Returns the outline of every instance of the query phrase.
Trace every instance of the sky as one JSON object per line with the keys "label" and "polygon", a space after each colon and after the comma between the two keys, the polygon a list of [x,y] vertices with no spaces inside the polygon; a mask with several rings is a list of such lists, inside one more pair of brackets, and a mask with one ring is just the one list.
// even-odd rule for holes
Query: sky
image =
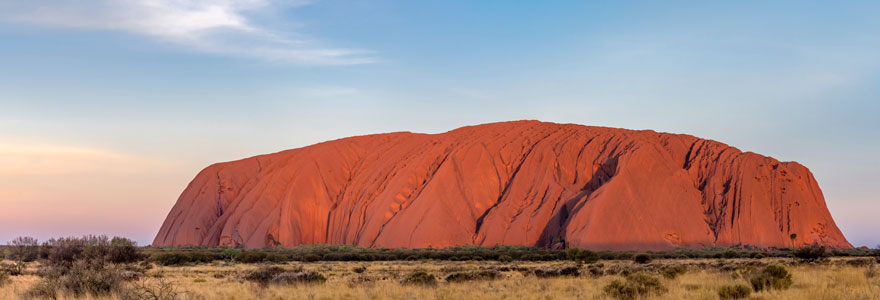
{"label": "sky", "polygon": [[801,162],[815,174],[836,223],[854,246],[880,246],[880,193],[876,192],[880,173],[880,1],[439,1],[153,0],[0,0],[0,243],[25,234],[44,240],[50,237],[89,234],[123,235],[148,245],[182,190],[200,170],[208,165],[354,135],[399,131],[438,133],[466,125],[525,119],[691,134],[783,160]]}

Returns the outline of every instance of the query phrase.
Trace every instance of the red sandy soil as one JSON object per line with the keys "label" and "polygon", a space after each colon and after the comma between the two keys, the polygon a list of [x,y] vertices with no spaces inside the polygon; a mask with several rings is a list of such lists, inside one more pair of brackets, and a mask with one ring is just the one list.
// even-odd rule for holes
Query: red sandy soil
{"label": "red sandy soil", "polygon": [[320,243],[389,248],[437,248],[458,245],[524,245],[544,247],[579,247],[597,250],[658,249],[746,246],[790,248],[815,243],[836,248],[851,248],[830,215],[818,183],[807,168],[795,162],[783,162],[713,141],[686,135],[531,121],[516,121],[465,127],[440,134],[392,133],[352,137],[211,166],[201,171],[183,192],[154,239],[153,246],[242,246],[250,248]]}

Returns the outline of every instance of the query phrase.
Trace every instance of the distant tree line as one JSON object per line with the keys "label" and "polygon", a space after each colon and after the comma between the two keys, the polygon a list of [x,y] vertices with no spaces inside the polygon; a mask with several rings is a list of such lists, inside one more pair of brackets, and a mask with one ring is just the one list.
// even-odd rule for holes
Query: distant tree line
{"label": "distant tree line", "polygon": [[273,248],[251,249],[220,247],[188,247],[166,248],[139,247],[131,240],[122,237],[108,238],[104,236],[87,236],[79,238],[65,238],[51,239],[42,243],[31,237],[17,237],[0,250],[13,265],[3,264],[1,269],[13,274],[20,272],[25,263],[36,260],[56,261],[73,260],[82,255],[100,256],[105,261],[112,263],[148,260],[163,265],[176,265],[206,263],[214,261],[226,261],[244,263],[299,261],[303,262],[326,261],[380,261],[413,260],[474,261],[487,260],[507,262],[514,261],[544,261],[567,260],[591,263],[600,260],[637,260],[642,263],[655,259],[740,258],[795,257],[807,260],[813,260],[831,256],[880,256],[880,250],[861,249],[829,250],[820,246],[808,246],[793,250],[785,249],[728,248],[680,249],[669,251],[593,251],[574,248],[555,250],[522,246],[498,246],[494,247],[460,246],[439,249],[375,248],[364,248],[347,245],[332,245],[324,244],[302,245],[291,248]]}

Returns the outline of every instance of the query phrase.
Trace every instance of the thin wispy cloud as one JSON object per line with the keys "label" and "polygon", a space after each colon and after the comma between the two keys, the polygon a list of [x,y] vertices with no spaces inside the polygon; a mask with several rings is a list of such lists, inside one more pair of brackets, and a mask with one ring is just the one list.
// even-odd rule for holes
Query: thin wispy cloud
{"label": "thin wispy cloud", "polygon": [[106,174],[125,174],[141,172],[146,169],[155,168],[165,169],[169,167],[166,163],[158,161],[115,152],[103,149],[66,145],[24,144],[0,140],[0,176],[24,176]]}
{"label": "thin wispy cloud", "polygon": [[68,29],[118,31],[150,37],[207,53],[304,64],[342,65],[371,63],[377,61],[365,50],[329,47],[298,32],[274,29],[257,23],[253,15],[306,5],[307,1],[287,0],[97,0],[93,1],[59,0],[11,1],[0,0],[0,18],[13,22]]}

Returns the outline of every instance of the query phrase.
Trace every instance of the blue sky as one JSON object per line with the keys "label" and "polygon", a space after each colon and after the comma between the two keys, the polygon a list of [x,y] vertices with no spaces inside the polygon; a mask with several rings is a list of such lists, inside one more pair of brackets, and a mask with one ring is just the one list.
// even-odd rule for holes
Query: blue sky
{"label": "blue sky", "polygon": [[42,237],[89,233],[120,234],[148,243],[183,187],[206,165],[347,136],[390,131],[443,132],[460,126],[497,121],[527,119],[693,134],[780,159],[798,161],[809,167],[818,179],[835,220],[854,245],[880,245],[877,229],[880,200],[873,188],[880,179],[880,6],[870,1],[757,1],[719,2],[462,1],[126,0],[96,0],[84,4],[74,0],[0,1],[0,207],[0,241],[25,233]]}

